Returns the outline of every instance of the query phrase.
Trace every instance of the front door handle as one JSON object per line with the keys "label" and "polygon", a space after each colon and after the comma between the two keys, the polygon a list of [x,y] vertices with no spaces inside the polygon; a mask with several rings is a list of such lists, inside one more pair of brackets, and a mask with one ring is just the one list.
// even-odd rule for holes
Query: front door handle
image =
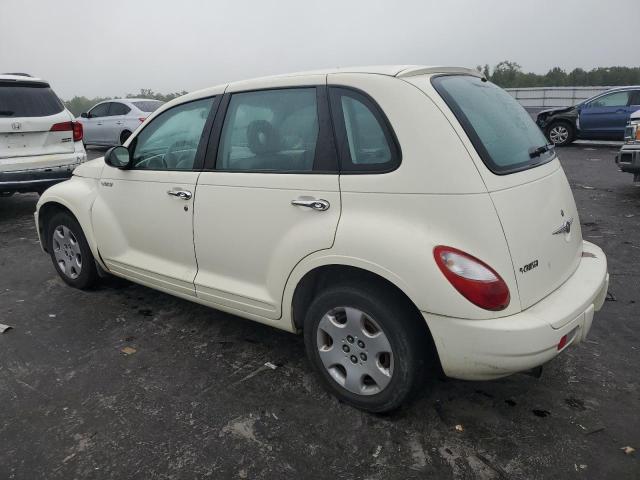
{"label": "front door handle", "polygon": [[321,199],[297,199],[291,201],[291,204],[295,206],[300,206],[314,209],[320,211],[325,211],[330,208],[330,204],[327,200]]}
{"label": "front door handle", "polygon": [[187,190],[171,190],[167,191],[168,195],[183,199],[184,200],[188,200],[192,198],[192,192]]}

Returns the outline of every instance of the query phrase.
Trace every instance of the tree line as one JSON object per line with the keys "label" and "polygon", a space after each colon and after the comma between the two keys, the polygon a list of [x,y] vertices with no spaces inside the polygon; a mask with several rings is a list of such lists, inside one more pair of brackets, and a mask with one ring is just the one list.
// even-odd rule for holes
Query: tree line
{"label": "tree line", "polygon": [[[114,98],[123,98],[121,97],[102,97],[88,98],[84,96],[74,96],[71,100],[63,101],[67,108],[76,116],[91,109],[96,104],[106,100],[110,100]],[[184,94],[189,93],[186,91],[164,94],[155,92],[151,89],[140,89],[139,93],[135,94],[127,94],[125,98],[143,98],[159,100],[165,102],[169,101]]]}
{"label": "tree line", "polygon": [[[559,67],[552,68],[545,74],[539,74],[523,71],[521,66],[517,62],[505,60],[499,63],[492,68],[487,64],[476,67],[487,79],[504,88],[531,87],[584,86],[607,86],[640,85],[640,67],[599,67],[587,71],[581,68],[576,68],[568,72]],[[74,96],[72,99],[64,102],[68,109],[76,116],[88,111],[94,104],[117,97],[101,97],[89,98],[82,96]],[[140,89],[138,94],[127,94],[125,98],[146,98],[160,100],[166,102],[189,92],[184,91],[165,94],[155,92],[151,89]]]}
{"label": "tree line", "polygon": [[497,64],[492,69],[487,65],[476,67],[487,79],[504,88],[531,87],[585,86],[612,86],[635,85],[640,84],[640,67],[624,67],[620,66],[608,67],[600,67],[589,70],[585,70],[581,68],[576,68],[569,72],[559,67],[552,68],[545,74],[528,73],[523,71],[521,66],[515,62],[506,60]]}

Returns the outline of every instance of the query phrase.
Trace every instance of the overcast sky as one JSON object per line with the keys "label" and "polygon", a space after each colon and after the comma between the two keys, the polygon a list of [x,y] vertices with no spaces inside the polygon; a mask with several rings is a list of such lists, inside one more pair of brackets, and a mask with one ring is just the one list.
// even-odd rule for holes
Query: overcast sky
{"label": "overcast sky", "polygon": [[544,73],[554,65],[568,69],[618,65],[639,66],[637,45],[640,0],[309,0],[128,0],[0,0],[0,71],[22,71],[48,79],[64,100],[76,95],[92,96],[117,96],[147,88],[164,93],[196,89],[242,78],[335,66],[382,64],[413,64],[474,66],[508,59],[519,62],[525,71]]}

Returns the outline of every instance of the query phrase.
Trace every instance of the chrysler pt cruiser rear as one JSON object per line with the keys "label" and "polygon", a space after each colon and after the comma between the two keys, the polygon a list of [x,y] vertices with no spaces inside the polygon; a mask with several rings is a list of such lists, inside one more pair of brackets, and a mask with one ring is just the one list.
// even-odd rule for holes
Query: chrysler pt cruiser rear
{"label": "chrysler pt cruiser rear", "polygon": [[106,272],[206,305],[286,330],[303,333],[308,356],[326,388],[344,401],[365,410],[379,412],[395,409],[421,388],[426,374],[441,371],[450,377],[475,380],[493,379],[538,367],[585,338],[606,295],[608,282],[606,259],[601,249],[582,239],[576,203],[555,152],[531,118],[512,97],[471,69],[392,66],[331,70],[250,80],[206,89],[175,100],[158,109],[123,145],[76,169],[73,178],[46,191],[38,203],[36,219],[42,242],[60,276],[73,287],[87,288]]}

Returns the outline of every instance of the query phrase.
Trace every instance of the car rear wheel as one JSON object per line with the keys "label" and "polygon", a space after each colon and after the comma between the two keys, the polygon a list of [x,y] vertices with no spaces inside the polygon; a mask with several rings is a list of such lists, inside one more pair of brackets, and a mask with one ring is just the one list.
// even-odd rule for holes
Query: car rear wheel
{"label": "car rear wheel", "polygon": [[98,274],[94,258],[79,223],[73,216],[65,212],[61,212],[54,215],[47,224],[47,235],[49,252],[56,270],[60,276],[67,284],[80,289],[87,289],[94,285],[98,279]]}
{"label": "car rear wheel", "polygon": [[424,352],[429,350],[429,343],[424,341],[426,328],[414,310],[397,295],[391,294],[383,288],[365,288],[356,286],[336,285],[321,292],[311,303],[305,319],[304,332],[307,354],[327,390],[346,403],[364,410],[377,413],[391,411],[405,403],[420,386],[427,358]]}
{"label": "car rear wheel", "polygon": [[567,123],[563,122],[554,122],[548,127],[547,132],[547,137],[554,145],[559,146],[564,146],[568,145],[574,141],[575,137],[574,130],[572,126]]}

